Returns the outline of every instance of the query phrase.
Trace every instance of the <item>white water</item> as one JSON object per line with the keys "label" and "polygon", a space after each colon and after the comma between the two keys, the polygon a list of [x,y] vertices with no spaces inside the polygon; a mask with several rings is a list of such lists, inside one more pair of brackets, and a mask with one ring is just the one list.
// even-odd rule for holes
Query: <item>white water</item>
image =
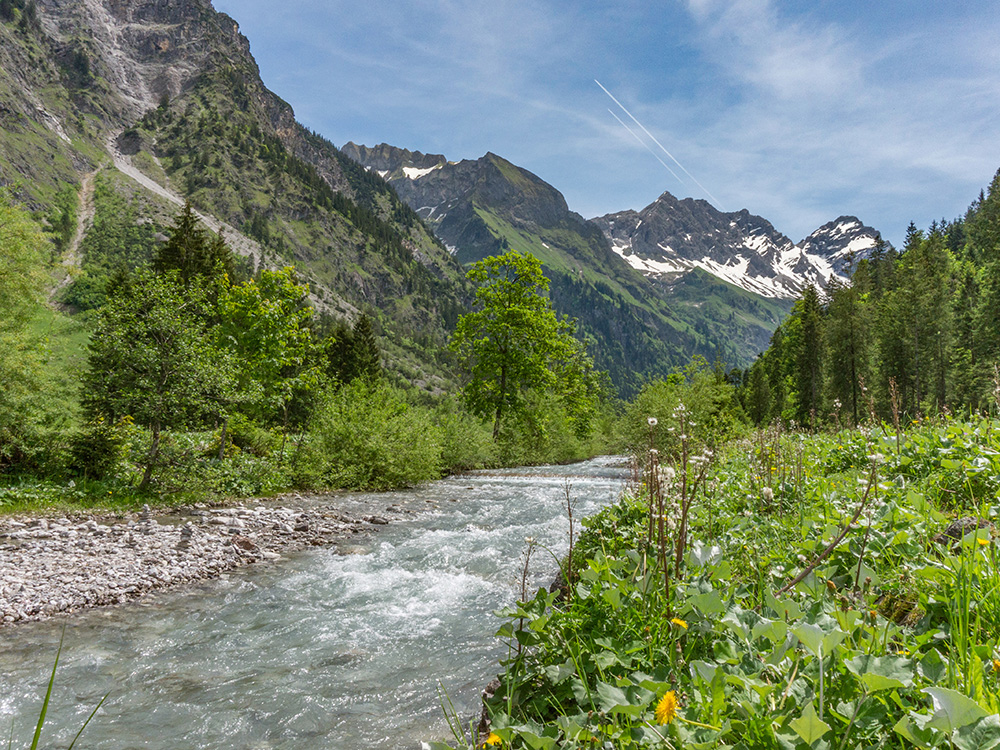
{"label": "white water", "polygon": [[[76,746],[90,750],[220,748],[297,749],[418,747],[421,739],[445,739],[448,733],[438,699],[439,681],[466,721],[479,713],[481,688],[497,673],[506,649],[492,636],[502,621],[491,613],[517,599],[526,537],[531,536],[560,555],[567,549],[566,482],[576,506],[575,517],[589,515],[618,496],[624,475],[613,459],[599,459],[572,466],[477,474],[440,481],[410,492],[348,497],[344,503],[379,509],[393,504],[416,512],[356,544],[305,551],[280,562],[248,568],[227,577],[148,598],[139,603],[0,630],[0,738],[14,727],[15,747],[28,747],[62,630],[66,624],[65,642],[41,747],[65,747],[105,692],[111,695]],[[550,583],[557,565],[550,555],[539,551],[532,557],[532,585]]]}

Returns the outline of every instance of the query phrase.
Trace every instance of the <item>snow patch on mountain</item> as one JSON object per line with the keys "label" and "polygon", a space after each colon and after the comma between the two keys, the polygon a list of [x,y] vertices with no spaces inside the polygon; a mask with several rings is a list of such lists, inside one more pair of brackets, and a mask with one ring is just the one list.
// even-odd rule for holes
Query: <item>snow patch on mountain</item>
{"label": "snow patch on mountain", "polygon": [[608,238],[614,251],[631,266],[648,277],[668,283],[698,267],[718,278],[764,297],[794,299],[808,283],[824,288],[834,278],[846,280],[858,260],[867,256],[875,245],[879,233],[854,217],[842,217],[821,227],[799,243],[794,243],[765,220],[746,211],[723,214],[704,201],[679,200],[665,192],[656,202],[639,212],[627,211],[594,219]]}
{"label": "snow patch on mountain", "polygon": [[403,167],[402,170],[406,177],[412,180],[418,179],[436,170],[441,168],[442,164],[437,164],[427,168]]}

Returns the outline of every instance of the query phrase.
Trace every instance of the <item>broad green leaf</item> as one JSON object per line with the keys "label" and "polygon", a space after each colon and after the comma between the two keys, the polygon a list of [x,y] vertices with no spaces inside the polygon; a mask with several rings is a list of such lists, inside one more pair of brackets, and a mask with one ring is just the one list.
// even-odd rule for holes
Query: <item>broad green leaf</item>
{"label": "broad green leaf", "polygon": [[725,606],[720,596],[717,592],[713,591],[707,593],[695,594],[690,597],[688,601],[703,614],[709,616],[715,616],[722,615],[726,610]]}
{"label": "broad green leaf", "polygon": [[700,567],[709,564],[713,564],[722,559],[722,548],[716,545],[707,546],[699,541],[695,541],[691,546],[688,553],[688,560],[690,565]]}
{"label": "broad green leaf", "polygon": [[544,672],[546,677],[552,684],[557,685],[562,682],[571,675],[575,673],[575,668],[572,662],[568,660],[560,665],[549,665],[544,668]]}
{"label": "broad green leaf", "polygon": [[599,681],[596,688],[596,698],[598,706],[604,711],[611,713],[623,713],[634,716],[640,715],[645,709],[645,705],[634,705],[629,699],[621,688]]}
{"label": "broad green leaf", "polygon": [[614,611],[621,607],[621,600],[619,588],[613,587],[605,589],[602,593],[602,596],[607,603],[611,606]]}
{"label": "broad green leaf", "polygon": [[751,637],[754,640],[760,637],[765,637],[774,644],[779,644],[783,642],[787,636],[788,628],[785,622],[778,620],[762,620],[753,627]]}
{"label": "broad green leaf", "polygon": [[845,662],[845,666],[849,671],[857,676],[868,691],[875,692],[882,690],[912,686],[913,670],[912,662],[908,659],[897,657],[874,657],[867,655],[861,655]]}
{"label": "broad green leaf", "polygon": [[903,717],[894,727],[894,731],[905,739],[923,750],[929,750],[934,747],[940,735],[924,725],[927,718],[911,712],[909,716]]}
{"label": "broad green leaf", "polygon": [[783,599],[779,601],[769,589],[765,593],[765,601],[768,607],[772,609],[779,619],[786,620],[786,619],[797,620],[802,617],[803,612],[800,606],[794,601],[790,599]]}
{"label": "broad green leaf", "polygon": [[951,740],[957,750],[995,750],[1000,747],[1000,716],[992,714],[975,723],[961,728],[952,735]]}
{"label": "broad green leaf", "polygon": [[811,623],[801,623],[790,630],[808,650],[815,655],[820,655],[820,650],[823,644],[824,632],[821,628]]}
{"label": "broad green leaf", "polygon": [[707,662],[700,660],[695,660],[691,662],[692,672],[698,676],[706,682],[711,683],[718,670],[718,666],[710,664]]}
{"label": "broad green leaf", "polygon": [[941,656],[937,650],[931,650],[919,661],[918,670],[921,675],[930,682],[935,683],[939,683],[946,678],[948,670],[948,662]]}
{"label": "broad green leaf", "polygon": [[952,689],[936,687],[930,687],[922,691],[931,697],[934,709],[934,715],[927,725],[948,733],[973,723],[989,715],[987,711],[974,701],[962,694]]}
{"label": "broad green leaf", "polygon": [[749,633],[734,611],[730,611],[722,618],[721,623],[730,629],[742,639],[746,639],[749,637]]}
{"label": "broad green leaf", "polygon": [[836,646],[846,638],[849,634],[836,627],[826,632],[820,627],[812,623],[800,623],[791,631],[810,652],[818,656],[830,654]]}
{"label": "broad green leaf", "polygon": [[549,737],[543,737],[522,729],[516,736],[522,740],[529,749],[534,750],[553,750],[556,746],[556,739]]}
{"label": "broad green leaf", "polygon": [[614,651],[605,650],[597,653],[593,656],[594,662],[600,669],[604,670],[609,668],[610,666],[622,664],[622,662]]}
{"label": "broad green leaf", "polygon": [[789,722],[790,728],[794,730],[807,744],[811,745],[822,738],[825,733],[832,728],[820,719],[816,713],[812,703],[808,703],[803,711],[802,716]]}

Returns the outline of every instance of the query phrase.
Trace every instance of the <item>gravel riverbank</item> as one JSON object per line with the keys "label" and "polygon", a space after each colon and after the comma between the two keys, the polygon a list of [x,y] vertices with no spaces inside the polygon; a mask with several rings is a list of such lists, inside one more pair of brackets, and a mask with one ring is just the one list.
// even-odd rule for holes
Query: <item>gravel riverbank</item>
{"label": "gravel riverbank", "polygon": [[346,542],[392,521],[392,516],[350,514],[311,499],[303,508],[284,505],[236,505],[221,507],[198,506],[112,515],[96,513],[41,517],[0,517],[0,627],[90,607],[125,603],[139,598],[148,592],[219,576],[223,572],[249,564],[279,559],[283,554],[308,547]]}

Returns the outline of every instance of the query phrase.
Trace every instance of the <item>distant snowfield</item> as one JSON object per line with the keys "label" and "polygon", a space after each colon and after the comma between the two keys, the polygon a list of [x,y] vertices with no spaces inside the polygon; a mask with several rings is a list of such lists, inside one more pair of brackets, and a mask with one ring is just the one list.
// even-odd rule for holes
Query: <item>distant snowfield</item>
{"label": "distant snowfield", "polygon": [[406,177],[412,180],[414,180],[426,175],[436,170],[441,168],[442,164],[438,164],[428,168],[403,167],[402,170]]}
{"label": "distant snowfield", "polygon": [[[612,242],[612,250],[633,268],[649,277],[663,277],[668,280],[698,267],[724,281],[764,297],[783,299],[796,299],[807,284],[825,287],[833,278],[847,282],[846,277],[836,272],[831,261],[844,259],[851,255],[861,257],[874,246],[874,239],[866,236],[854,238],[828,258],[808,251],[813,235],[798,245],[774,246],[766,236],[750,235],[744,242],[744,248],[759,257],[770,258],[770,274],[751,273],[751,260],[742,254],[734,255],[723,263],[706,256],[699,259],[682,258],[670,245],[658,242],[657,247],[665,254],[661,260],[641,256],[634,251],[631,243]],[[836,237],[844,235],[860,224],[856,222],[846,222],[832,229],[827,236]]]}

